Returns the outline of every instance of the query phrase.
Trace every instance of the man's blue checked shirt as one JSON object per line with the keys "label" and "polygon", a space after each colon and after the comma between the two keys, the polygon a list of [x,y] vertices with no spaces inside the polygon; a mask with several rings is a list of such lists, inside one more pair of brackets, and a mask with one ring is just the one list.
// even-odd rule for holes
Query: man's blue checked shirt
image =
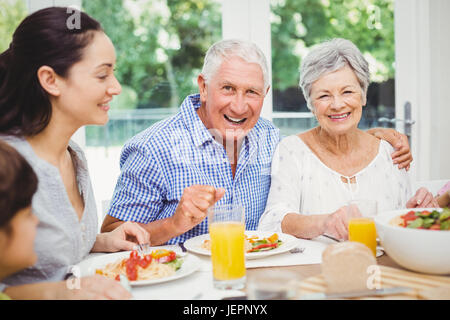
{"label": "man's blue checked shirt", "polygon": [[[120,160],[121,173],[118,180],[108,214],[123,221],[131,221],[146,223],[169,217],[173,215],[185,188],[197,184],[226,188],[226,194],[217,204],[239,203],[245,207],[245,221],[247,230],[256,230],[260,218],[264,211],[271,181],[270,173],[272,156],[280,138],[279,130],[268,120],[260,118],[253,129],[246,135],[239,154],[235,176],[233,180],[231,166],[224,147],[216,141],[195,112],[200,106],[200,96],[196,94],[187,97],[182,104],[178,113],[170,118],[159,122],[130,139],[123,148]],[[168,244],[175,244],[208,232],[207,218],[189,231],[168,241]]]}

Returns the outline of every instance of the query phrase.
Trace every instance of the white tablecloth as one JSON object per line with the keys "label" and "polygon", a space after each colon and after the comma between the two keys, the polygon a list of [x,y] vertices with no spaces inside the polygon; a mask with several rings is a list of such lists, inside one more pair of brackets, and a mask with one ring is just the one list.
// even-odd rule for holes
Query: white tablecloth
{"label": "white tablecloth", "polygon": [[[213,287],[212,274],[212,267],[210,257],[194,254],[200,261],[199,269],[186,277],[162,283],[144,286],[133,286],[131,290],[134,299],[163,300],[191,300],[196,299],[219,300],[226,297],[237,296],[243,295],[243,292],[238,290],[218,290]],[[246,260],[246,268],[271,267],[317,264],[321,264],[321,256],[324,249],[333,241],[323,237],[319,237],[312,240],[305,240],[299,239],[298,247],[306,249],[301,253],[292,253],[288,252],[259,259]],[[104,254],[94,253],[89,255],[86,259],[79,264],[80,268],[85,268],[92,263],[91,259]],[[174,250],[179,252],[180,248],[177,246],[173,246]]]}

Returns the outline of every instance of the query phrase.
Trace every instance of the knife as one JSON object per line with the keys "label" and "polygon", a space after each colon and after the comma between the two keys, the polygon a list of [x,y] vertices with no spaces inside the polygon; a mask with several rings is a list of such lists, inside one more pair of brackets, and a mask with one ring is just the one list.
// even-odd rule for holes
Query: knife
{"label": "knife", "polygon": [[377,289],[372,290],[354,291],[338,293],[319,293],[307,294],[300,297],[300,300],[316,300],[329,299],[352,298],[372,296],[380,296],[397,294],[407,292],[413,289],[406,287],[402,287],[398,286],[400,287],[396,287]]}
{"label": "knife", "polygon": [[323,236],[337,242],[341,242],[344,240],[341,240],[327,234],[322,234],[322,236]]}
{"label": "knife", "polygon": [[184,245],[184,242],[179,242],[178,244],[182,251],[183,252],[187,252],[187,250]]}

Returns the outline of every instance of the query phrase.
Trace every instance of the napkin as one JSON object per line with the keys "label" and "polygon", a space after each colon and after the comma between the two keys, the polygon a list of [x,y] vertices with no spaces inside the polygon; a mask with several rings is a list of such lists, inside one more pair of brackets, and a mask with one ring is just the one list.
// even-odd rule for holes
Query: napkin
{"label": "napkin", "polygon": [[284,253],[268,256],[263,258],[255,259],[246,259],[246,268],[270,267],[287,266],[318,264],[322,263],[322,252],[324,251],[328,244],[315,240],[310,240],[298,239],[298,243],[297,248],[305,249],[300,253],[292,253],[289,251]]}
{"label": "napkin", "polygon": [[[322,253],[328,245],[334,243],[333,241],[327,238],[321,236],[311,240],[297,239],[297,248],[302,248],[304,249],[302,253],[294,253],[286,252],[256,259],[246,259],[246,268],[272,267],[316,264],[320,264],[322,261]],[[199,270],[205,272],[213,270],[210,256],[194,254],[200,259],[200,265]]]}

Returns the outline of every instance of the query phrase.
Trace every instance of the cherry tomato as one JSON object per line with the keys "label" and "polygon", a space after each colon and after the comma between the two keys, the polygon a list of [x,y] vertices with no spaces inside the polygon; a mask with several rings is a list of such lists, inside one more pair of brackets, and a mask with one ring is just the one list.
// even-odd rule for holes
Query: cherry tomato
{"label": "cherry tomato", "polygon": [[265,243],[267,244],[262,244],[255,247],[250,250],[249,252],[252,252],[257,251],[263,248],[270,248],[268,247],[276,248],[278,245],[278,243]]}
{"label": "cherry tomato", "polygon": [[170,251],[169,254],[158,259],[156,260],[160,263],[167,263],[172,261],[176,259],[176,253],[174,251]]}
{"label": "cherry tomato", "polygon": [[135,269],[127,269],[127,276],[130,281],[135,281],[137,278],[137,270]]}
{"label": "cherry tomato", "polygon": [[152,261],[152,256],[149,254],[145,256],[144,259],[144,260],[148,261],[149,265]]}
{"label": "cherry tomato", "polygon": [[415,213],[414,211],[411,211],[406,214],[400,217],[406,220],[414,220],[416,218]]}
{"label": "cherry tomato", "polygon": [[173,251],[172,251],[169,256],[170,261],[177,259],[176,258],[176,253]]}
{"label": "cherry tomato", "polygon": [[127,269],[128,268],[135,268],[136,265],[138,260],[134,259],[130,259],[132,258],[128,259],[127,259],[125,263]]}
{"label": "cherry tomato", "polygon": [[402,218],[404,222],[403,226],[405,227],[407,226],[409,221],[413,221],[418,217],[416,216],[414,211],[411,211],[406,214],[400,217]]}
{"label": "cherry tomato", "polygon": [[134,260],[135,259],[140,259],[139,255],[137,251],[132,251],[130,254],[130,259]]}
{"label": "cherry tomato", "polygon": [[120,275],[118,274],[115,278],[116,281],[120,281]]}
{"label": "cherry tomato", "polygon": [[148,259],[147,261],[144,257],[144,259],[142,259],[138,261],[138,265],[142,267],[142,268],[146,268],[149,264]]}
{"label": "cherry tomato", "polygon": [[129,280],[135,280],[137,277],[137,260],[135,259],[128,259],[125,264],[126,268],[126,274]]}

